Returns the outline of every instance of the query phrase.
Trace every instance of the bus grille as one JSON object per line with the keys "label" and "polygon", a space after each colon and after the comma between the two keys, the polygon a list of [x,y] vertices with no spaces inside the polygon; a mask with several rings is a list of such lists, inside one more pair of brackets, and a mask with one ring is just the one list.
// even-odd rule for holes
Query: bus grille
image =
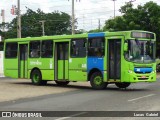
{"label": "bus grille", "polygon": [[148,80],[148,78],[138,78],[138,80]]}
{"label": "bus grille", "polygon": [[145,74],[153,72],[152,71],[150,72],[145,72],[145,73],[143,72],[139,72],[135,71],[135,73],[141,74]]}

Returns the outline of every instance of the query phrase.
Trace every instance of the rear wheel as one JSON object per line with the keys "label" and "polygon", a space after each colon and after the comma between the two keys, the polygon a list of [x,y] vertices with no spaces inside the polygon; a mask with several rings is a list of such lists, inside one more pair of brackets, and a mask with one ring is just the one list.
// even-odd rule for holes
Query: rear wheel
{"label": "rear wheel", "polygon": [[100,89],[105,89],[107,85],[107,83],[103,81],[103,78],[101,73],[100,72],[97,72],[93,73],[90,79],[90,83],[93,89],[102,90]]}
{"label": "rear wheel", "polygon": [[62,86],[64,86],[69,84],[69,81],[55,81],[57,85]]}
{"label": "rear wheel", "polygon": [[123,82],[121,83],[115,83],[116,86],[120,88],[125,88],[129,87],[131,83]]}
{"label": "rear wheel", "polygon": [[43,85],[47,84],[47,81],[43,81],[42,78],[41,72],[40,71],[36,69],[36,70],[33,71],[31,75],[31,79],[33,84],[36,85]]}

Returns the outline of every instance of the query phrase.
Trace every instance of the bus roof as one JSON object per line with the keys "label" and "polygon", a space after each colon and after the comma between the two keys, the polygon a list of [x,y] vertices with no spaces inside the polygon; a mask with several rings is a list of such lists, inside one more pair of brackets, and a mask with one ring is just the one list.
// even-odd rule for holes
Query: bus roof
{"label": "bus roof", "polygon": [[130,31],[124,31],[108,32],[109,31],[104,32],[90,33],[77,34],[71,35],[60,35],[48,36],[32,37],[20,38],[16,38],[6,39],[5,42],[13,42],[18,41],[16,42],[25,41],[40,40],[51,40],[55,39],[53,40],[65,39],[80,38],[85,38],[92,37],[100,35],[100,36],[104,35],[105,37],[109,36],[107,37],[112,36],[121,36],[119,35],[124,36],[126,36],[128,38],[132,37],[130,36],[131,32],[144,32],[151,33],[155,35],[153,32],[138,30],[132,30]]}

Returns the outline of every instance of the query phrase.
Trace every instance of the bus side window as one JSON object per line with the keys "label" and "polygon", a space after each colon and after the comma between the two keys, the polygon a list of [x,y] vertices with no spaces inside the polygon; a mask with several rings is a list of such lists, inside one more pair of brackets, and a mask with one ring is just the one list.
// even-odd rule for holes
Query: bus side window
{"label": "bus side window", "polygon": [[86,55],[86,46],[87,40],[83,38],[81,39],[72,39],[71,42],[71,57],[85,57]]}
{"label": "bus side window", "polygon": [[5,58],[16,58],[17,56],[18,44],[16,43],[11,42],[13,43],[6,43],[5,54]]}
{"label": "bus side window", "polygon": [[102,38],[91,38],[89,39],[88,50],[88,56],[103,57],[104,55],[105,42],[105,38],[104,37]]}
{"label": "bus side window", "polygon": [[40,57],[40,41],[32,41],[34,42],[30,42],[30,58],[36,58]]}
{"label": "bus side window", "polygon": [[49,58],[53,57],[53,41],[51,40],[45,40],[47,41],[42,41],[42,42],[41,46],[42,44],[41,49],[41,57],[44,58]]}

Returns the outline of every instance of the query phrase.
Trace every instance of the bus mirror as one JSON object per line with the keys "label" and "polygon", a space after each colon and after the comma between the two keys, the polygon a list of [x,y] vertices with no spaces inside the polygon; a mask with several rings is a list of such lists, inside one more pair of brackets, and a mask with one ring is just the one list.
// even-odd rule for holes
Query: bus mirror
{"label": "bus mirror", "polygon": [[128,51],[128,43],[124,43],[124,51]]}

